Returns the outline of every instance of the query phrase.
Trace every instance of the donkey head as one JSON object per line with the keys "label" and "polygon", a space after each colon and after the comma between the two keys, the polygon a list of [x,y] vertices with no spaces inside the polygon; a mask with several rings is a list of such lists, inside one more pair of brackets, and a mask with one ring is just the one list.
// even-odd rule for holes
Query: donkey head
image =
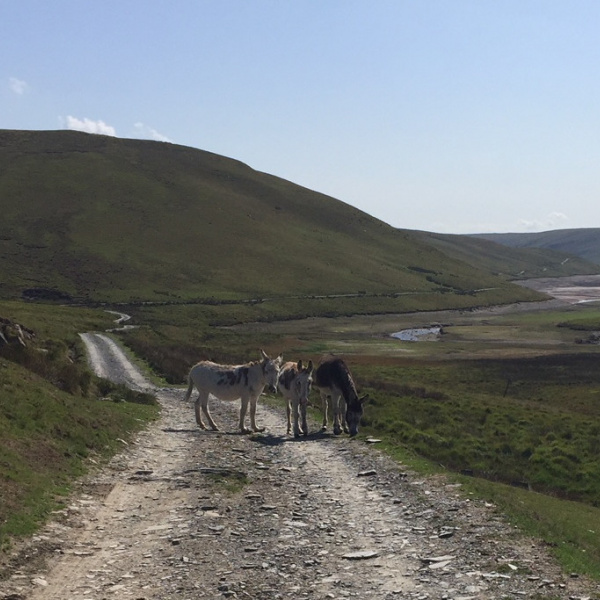
{"label": "donkey head", "polygon": [[366,395],[360,398],[356,397],[353,399],[346,403],[346,412],[345,416],[348,427],[349,433],[351,437],[357,435],[359,426],[363,413],[363,404],[369,400],[369,396]]}
{"label": "donkey head", "polygon": [[312,385],[312,379],[313,365],[312,360],[310,360],[307,367],[303,367],[302,360],[299,360],[297,364],[297,369],[298,373],[294,380],[295,392],[296,398],[298,398],[301,405],[307,405]]}
{"label": "donkey head", "polygon": [[277,381],[283,357],[281,353],[276,359],[271,359],[261,348],[262,363],[261,363],[265,381],[267,387],[271,393],[276,393],[277,389]]}

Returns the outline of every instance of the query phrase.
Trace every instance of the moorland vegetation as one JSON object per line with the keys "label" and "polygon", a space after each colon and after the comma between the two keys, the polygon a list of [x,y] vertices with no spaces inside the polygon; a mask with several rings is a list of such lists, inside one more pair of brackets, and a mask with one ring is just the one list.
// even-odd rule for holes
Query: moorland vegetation
{"label": "moorland vegetation", "polygon": [[63,505],[75,477],[84,473],[92,459],[101,462],[122,447],[123,440],[158,414],[153,396],[134,391],[94,376],[87,365],[84,347],[78,333],[83,330],[105,329],[112,321],[109,315],[97,310],[16,302],[0,302],[0,312],[5,320],[19,324],[28,323],[27,329],[32,332],[25,344],[0,341],[0,501],[0,548],[4,547],[8,539],[33,533],[49,513]]}

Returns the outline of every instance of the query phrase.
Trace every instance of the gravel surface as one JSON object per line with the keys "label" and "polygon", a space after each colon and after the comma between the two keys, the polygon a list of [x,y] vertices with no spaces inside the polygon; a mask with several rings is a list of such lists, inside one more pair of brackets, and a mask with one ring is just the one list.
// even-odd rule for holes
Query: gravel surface
{"label": "gravel surface", "polygon": [[[424,478],[385,458],[372,443],[319,433],[297,440],[285,434],[285,413],[259,405],[257,416],[266,433],[251,436],[236,434],[238,403],[211,402],[211,411],[224,432],[206,432],[196,429],[192,404],[182,403],[182,389],[154,389],[162,406],[162,415],[107,465],[81,480],[69,503],[40,533],[15,549],[0,585],[0,599],[91,600],[131,598],[135,600],[212,598],[281,599],[401,598],[420,599],[598,598],[600,586],[581,577],[562,573],[541,544],[520,535],[493,506],[467,497],[441,477]],[[104,376],[140,388],[152,388],[107,336],[92,334],[84,336],[94,368]]]}

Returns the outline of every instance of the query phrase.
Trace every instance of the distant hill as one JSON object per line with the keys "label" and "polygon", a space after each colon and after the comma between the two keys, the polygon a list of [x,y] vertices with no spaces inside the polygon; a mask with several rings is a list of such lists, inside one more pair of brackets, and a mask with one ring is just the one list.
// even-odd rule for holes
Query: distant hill
{"label": "distant hill", "polygon": [[478,234],[474,237],[496,242],[514,248],[533,248],[548,249],[560,252],[590,261],[600,265],[600,228],[581,228],[577,229],[569,229],[557,230],[535,233]]}
{"label": "distant hill", "polygon": [[600,273],[600,266],[589,259],[576,256],[566,250],[528,246],[516,247],[496,241],[495,234],[488,239],[483,237],[419,232],[420,238],[446,254],[477,268],[484,268],[491,273],[514,280],[541,277],[559,277],[580,274]]}
{"label": "distant hill", "polygon": [[0,131],[0,297],[37,297],[61,300],[126,302],[137,301],[186,301],[199,298],[236,299],[270,295],[370,293],[443,292],[450,306],[452,294],[463,295],[481,287],[498,290],[504,301],[533,297],[508,281],[526,266],[532,276],[597,272],[585,260],[562,264],[563,257],[548,256],[539,262],[530,260],[531,254],[505,250],[504,259],[498,245],[472,239],[458,236],[449,244],[439,238],[392,227],[340,201],[251,168],[241,162],[204,151],[167,143],[114,138],[71,131]]}

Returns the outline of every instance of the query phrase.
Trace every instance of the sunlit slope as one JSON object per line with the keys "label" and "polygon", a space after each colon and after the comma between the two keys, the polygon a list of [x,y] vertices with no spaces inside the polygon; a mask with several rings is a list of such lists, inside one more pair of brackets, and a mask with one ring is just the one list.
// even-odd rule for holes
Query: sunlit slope
{"label": "sunlit slope", "polygon": [[[3,213],[0,222],[0,296],[20,296],[24,290],[52,289],[76,299],[118,301],[151,300],[183,300],[212,297],[220,299],[292,294],[383,293],[415,291],[440,291],[463,294],[478,287],[512,289],[510,284],[438,250],[413,232],[399,231],[342,202],[281,179],[254,170],[237,161],[200,150],[158,142],[121,139],[69,131],[38,132],[0,131],[0,201]],[[516,288],[507,295],[528,293]]]}

